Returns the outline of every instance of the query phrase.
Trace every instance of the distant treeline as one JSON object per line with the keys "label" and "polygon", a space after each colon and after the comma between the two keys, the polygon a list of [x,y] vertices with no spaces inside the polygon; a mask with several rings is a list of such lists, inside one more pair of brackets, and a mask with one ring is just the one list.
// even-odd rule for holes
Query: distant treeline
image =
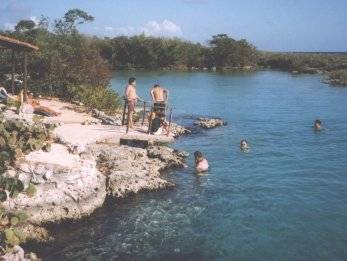
{"label": "distant treeline", "polygon": [[[142,35],[132,36],[120,36],[112,38],[103,38],[86,36],[78,32],[77,25],[93,21],[93,17],[80,9],[71,9],[63,17],[52,22],[46,17],[42,17],[39,23],[29,20],[23,20],[18,22],[13,31],[0,31],[1,34],[27,41],[39,46],[39,50],[31,55],[29,60],[30,84],[35,91],[41,93],[47,91],[66,99],[88,99],[87,104],[104,104],[98,107],[114,110],[119,104],[111,106],[117,98],[108,86],[112,69],[165,69],[188,70],[251,70],[259,68],[273,68],[298,73],[315,73],[319,72],[328,73],[335,84],[344,83],[347,66],[347,55],[341,54],[314,54],[261,52],[244,39],[236,40],[225,34],[213,35],[206,45],[191,42],[176,38],[161,38]],[[0,50],[0,76],[11,72],[11,52]],[[98,87],[98,95],[93,94]],[[105,100],[104,96],[113,97]],[[23,57],[17,57],[18,61]]]}
{"label": "distant treeline", "polygon": [[304,73],[330,72],[336,70],[347,69],[347,53],[282,53],[264,52],[259,56],[258,65],[271,68],[284,70],[293,72]]}
{"label": "distant treeline", "polygon": [[324,75],[324,81],[333,85],[340,86],[347,86],[347,53],[268,53],[263,53],[259,56],[258,65],[260,67],[282,70],[297,74],[300,73],[305,73],[314,74],[318,73]]}
{"label": "distant treeline", "polygon": [[239,68],[247,66],[256,66],[258,53],[256,48],[243,39],[238,41],[225,34],[213,35],[207,46],[198,43],[194,43],[176,38],[162,38],[140,35],[129,37],[125,36],[121,36],[113,38],[106,38],[102,39],[94,38],[100,50],[101,56],[107,60],[111,64],[112,68],[121,68],[128,69],[132,68],[155,69],[199,69],[216,67],[218,70],[227,67],[235,67]]}

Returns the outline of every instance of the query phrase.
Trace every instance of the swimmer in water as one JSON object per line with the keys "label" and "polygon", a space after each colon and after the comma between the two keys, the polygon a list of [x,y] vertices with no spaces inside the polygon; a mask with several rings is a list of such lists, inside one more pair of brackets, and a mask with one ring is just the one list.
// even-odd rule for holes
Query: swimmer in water
{"label": "swimmer in water", "polygon": [[247,142],[247,140],[243,139],[242,141],[241,139],[240,145],[240,149],[243,151],[245,151],[249,149],[250,148]]}
{"label": "swimmer in water", "polygon": [[317,119],[316,121],[315,119],[314,126],[315,131],[319,131],[322,130],[322,124],[321,120]]}
{"label": "swimmer in water", "polygon": [[209,165],[207,160],[205,159],[203,155],[200,151],[196,151],[194,154],[195,160],[195,167],[197,172],[203,172],[208,170],[209,169]]}

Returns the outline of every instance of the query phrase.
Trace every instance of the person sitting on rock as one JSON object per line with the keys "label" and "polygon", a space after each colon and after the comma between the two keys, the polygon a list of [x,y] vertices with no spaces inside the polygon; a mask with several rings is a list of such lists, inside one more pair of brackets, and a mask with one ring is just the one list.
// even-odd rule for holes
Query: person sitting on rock
{"label": "person sitting on rock", "polygon": [[160,120],[160,127],[156,130],[158,131],[153,132],[154,135],[159,135],[163,134],[164,130],[166,132],[165,135],[169,135],[170,133],[169,127],[169,123],[165,120]]}
{"label": "person sitting on rock", "polygon": [[200,151],[196,151],[194,154],[195,160],[195,167],[197,172],[204,172],[208,170],[209,169],[209,165],[207,160],[206,159]]}
{"label": "person sitting on rock", "polygon": [[315,119],[314,126],[315,131],[319,131],[322,130],[322,124],[321,120],[317,119],[316,121]]}
{"label": "person sitting on rock", "polygon": [[169,127],[169,123],[164,119],[160,117],[157,117],[156,113],[154,112],[152,112],[149,117],[149,121],[151,122],[150,131],[150,133],[155,135],[159,135],[163,134],[163,131],[166,131],[166,135],[169,135],[170,132]]}

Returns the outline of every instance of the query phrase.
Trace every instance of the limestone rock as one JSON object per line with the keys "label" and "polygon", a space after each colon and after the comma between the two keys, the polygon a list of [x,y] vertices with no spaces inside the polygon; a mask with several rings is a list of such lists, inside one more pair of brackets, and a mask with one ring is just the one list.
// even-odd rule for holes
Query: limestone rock
{"label": "limestone rock", "polygon": [[170,130],[170,132],[174,135],[172,136],[177,137],[189,134],[191,133],[191,130],[188,129],[175,123],[171,123]]}
{"label": "limestone rock", "polygon": [[0,256],[0,260],[7,261],[20,261],[29,260],[24,258],[24,251],[21,247],[17,245],[18,246],[14,246],[11,252],[4,254],[6,255]]}
{"label": "limestone rock", "polygon": [[92,116],[96,118],[101,120],[103,124],[110,125],[112,125],[121,126],[122,124],[121,120],[121,116],[120,115],[110,116],[99,110],[95,109],[93,109],[92,112]]}
{"label": "limestone rock", "polygon": [[118,146],[118,147],[102,144],[98,145],[94,145],[92,150],[94,155],[98,154],[98,167],[101,172],[107,176],[107,190],[109,194],[115,197],[123,197],[129,194],[135,193],[146,190],[155,190],[174,186],[175,185],[160,177],[162,171],[168,168],[178,168],[184,166],[185,155],[167,147],[156,146],[145,149],[123,146]]}
{"label": "limestone rock", "polygon": [[203,118],[198,118],[197,121],[194,122],[194,126],[195,125],[201,126],[200,127],[205,129],[209,129],[221,126],[227,125],[227,123],[221,119],[219,118],[211,118],[201,117]]}
{"label": "limestone rock", "polygon": [[2,203],[4,207],[12,212],[23,212],[27,213],[29,222],[33,224],[39,224],[47,222],[53,222],[65,219],[77,219],[90,214],[97,208],[103,204],[106,196],[106,178],[98,171],[95,160],[88,157],[74,155],[70,154],[65,146],[58,144],[53,144],[51,153],[38,151],[28,154],[24,161],[17,168],[17,174],[20,180],[27,186],[29,182],[34,183],[36,188],[36,195],[30,198],[24,193],[20,193],[13,203],[11,199]]}
{"label": "limestone rock", "polygon": [[165,168],[183,168],[185,165],[187,154],[178,151],[168,147],[162,146],[151,146],[147,148],[147,154],[149,158],[159,159],[161,161],[165,164]]}
{"label": "limestone rock", "polygon": [[0,260],[3,261],[36,261],[40,260],[37,256],[36,254],[32,253],[25,254],[23,249],[21,247],[17,245],[18,246],[14,246],[11,252],[7,253],[4,255],[0,256]]}
{"label": "limestone rock", "polygon": [[100,123],[102,121],[97,119],[91,117],[92,118],[90,118],[87,119],[80,124],[84,125],[95,125]]}

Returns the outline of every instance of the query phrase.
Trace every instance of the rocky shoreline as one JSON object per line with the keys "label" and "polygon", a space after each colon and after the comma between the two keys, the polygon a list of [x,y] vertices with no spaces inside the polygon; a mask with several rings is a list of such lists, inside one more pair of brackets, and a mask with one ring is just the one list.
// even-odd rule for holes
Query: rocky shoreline
{"label": "rocky shoreline", "polygon": [[[176,185],[161,176],[166,170],[184,168],[188,154],[173,149],[164,144],[173,140],[165,135],[159,136],[143,134],[141,129],[123,136],[124,126],[119,126],[119,118],[112,118],[100,112],[93,112],[87,115],[77,114],[68,109],[66,118],[73,118],[77,122],[64,122],[64,115],[57,119],[50,118],[44,119],[50,123],[55,123],[58,127],[52,132],[53,140],[48,150],[36,150],[18,159],[13,166],[7,169],[1,176],[20,180],[26,189],[33,183],[37,191],[34,196],[29,197],[24,193],[20,193],[14,198],[9,198],[2,203],[2,207],[9,213],[26,213],[27,221],[19,226],[26,239],[41,242],[55,239],[46,225],[71,220],[77,220],[90,215],[108,199],[121,198],[144,191],[152,191],[172,187]],[[141,148],[119,144],[122,137],[126,139],[151,139],[145,148]],[[220,119],[204,119],[199,119],[202,124],[197,124],[202,128],[211,128],[227,124]],[[192,133],[189,129],[173,123],[171,127],[173,138]],[[4,115],[9,118],[18,117],[8,111],[4,111]],[[60,108],[66,108],[65,104],[59,104]],[[30,117],[23,120],[25,122],[30,122]],[[104,118],[102,126],[99,118]],[[21,249],[15,253],[22,255]]]}
{"label": "rocky shoreline", "polygon": [[[72,110],[70,104],[65,104],[59,101],[42,101],[63,114],[58,117],[45,118],[43,121],[57,126],[50,136],[52,140],[48,150],[35,150],[18,158],[1,176],[5,178],[13,178],[23,184],[23,190],[27,189],[31,184],[35,186],[35,194],[29,197],[26,193],[18,193],[15,198],[9,196],[0,204],[6,213],[25,213],[27,217],[25,223],[16,226],[24,235],[25,240],[32,240],[40,242],[55,239],[47,228],[46,224],[57,223],[69,220],[78,220],[93,213],[96,209],[101,207],[107,198],[120,198],[143,191],[156,190],[174,186],[174,184],[162,178],[162,174],[165,170],[184,167],[187,154],[179,152],[165,145],[158,146],[154,144],[166,144],[173,141],[173,137],[147,135],[141,126],[125,136],[125,126],[119,126],[119,118],[112,118],[99,112],[82,113]],[[33,115],[18,116],[13,108],[3,108],[3,113],[5,120],[14,120],[29,128],[34,124]],[[121,138],[138,140],[147,139],[151,145],[144,148],[140,148],[120,145]],[[188,132],[184,127],[173,124],[173,136],[177,137]],[[23,258],[23,251],[18,247],[13,249],[13,256],[6,254],[3,258],[10,260],[19,256]],[[103,124],[98,122],[102,118]],[[5,223],[10,226],[9,221]]]}
{"label": "rocky shoreline", "polygon": [[[37,151],[30,154],[25,159],[17,163],[15,169],[4,173],[5,176],[14,175],[27,187],[30,182],[36,185],[36,196],[28,197],[24,194],[20,194],[14,199],[7,199],[2,205],[8,211],[26,213],[28,217],[27,222],[28,227],[23,227],[27,239],[47,240],[52,236],[43,230],[45,224],[61,222],[67,220],[76,220],[89,215],[102,206],[107,198],[120,198],[143,191],[162,189],[174,186],[174,184],[162,178],[161,174],[165,170],[184,167],[187,155],[165,146],[151,146],[145,149],[104,143],[100,144],[95,143],[87,146],[85,150],[77,154],[72,154],[67,147],[62,144],[53,144],[50,152]],[[53,159],[48,161],[47,158],[57,155],[66,159],[59,162]]]}

